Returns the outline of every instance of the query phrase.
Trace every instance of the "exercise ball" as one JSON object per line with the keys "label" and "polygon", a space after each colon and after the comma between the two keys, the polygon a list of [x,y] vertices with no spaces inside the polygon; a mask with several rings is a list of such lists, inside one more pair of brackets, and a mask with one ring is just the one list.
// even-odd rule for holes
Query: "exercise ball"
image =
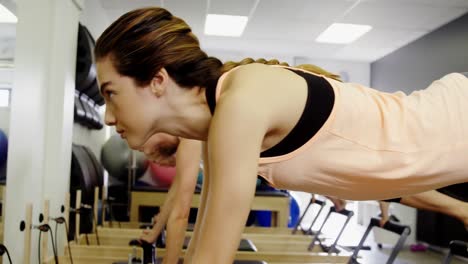
{"label": "exercise ball", "polygon": [[290,198],[290,213],[289,217],[288,226],[289,228],[293,228],[299,219],[300,213],[300,209],[297,201],[291,195]]}
{"label": "exercise ball", "polygon": [[151,161],[149,165],[152,175],[152,180],[156,182],[159,187],[167,187],[171,186],[172,183],[176,174],[176,168],[174,167],[166,166],[162,166],[152,162]]}
{"label": "exercise ball", "polygon": [[200,168],[197,179],[197,184],[201,186],[202,186],[203,182],[203,170],[201,169]]}
{"label": "exercise ball", "polygon": [[8,147],[8,139],[5,133],[0,128],[0,167],[4,166],[5,165],[7,161]]}
{"label": "exercise ball", "polygon": [[135,161],[136,159],[135,165],[136,163],[135,170],[135,174],[136,180],[144,175],[144,174],[149,166],[149,162],[146,157],[145,154],[139,151],[133,151],[133,152],[135,155]]}
{"label": "exercise ball", "polygon": [[[109,175],[121,181],[126,182],[128,181],[128,177],[129,161],[132,150],[128,146],[125,140],[124,140],[118,135],[112,135],[106,142],[103,146],[101,152],[101,162],[103,166],[107,171]],[[147,165],[146,160],[144,154],[139,152],[135,151],[136,165],[136,179],[142,176],[145,170]]]}

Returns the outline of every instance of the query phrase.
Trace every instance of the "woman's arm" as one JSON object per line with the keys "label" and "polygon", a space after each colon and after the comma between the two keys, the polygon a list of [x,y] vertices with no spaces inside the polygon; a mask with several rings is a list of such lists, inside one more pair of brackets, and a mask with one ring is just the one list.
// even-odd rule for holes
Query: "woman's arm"
{"label": "woman's arm", "polygon": [[200,236],[191,263],[201,263],[206,264],[217,263],[232,263],[234,259],[255,192],[259,154],[264,136],[267,130],[266,119],[262,114],[262,110],[257,109],[258,102],[254,102],[236,94],[225,94],[225,99],[219,101],[210,128],[208,143],[208,157],[210,182],[204,215],[201,223]]}
{"label": "woman's arm", "polygon": [[191,238],[185,257],[185,261],[189,264],[197,247],[197,243],[199,238],[201,224],[203,220],[205,209],[206,202],[208,194],[210,180],[209,173],[209,167],[206,143],[202,143],[203,162],[204,166],[204,171],[203,180],[200,203],[197,214],[197,219],[195,225],[194,231]]}
{"label": "woman's arm", "polygon": [[[167,224],[167,251],[166,256],[170,261],[179,257],[185,235],[186,226],[198,174],[201,152],[201,142],[187,139],[181,139],[178,148],[176,156],[177,162],[176,171],[176,175],[167,195],[166,199],[160,209],[160,213],[156,216],[155,223],[152,230],[148,231],[145,230],[141,238],[149,242],[153,243]],[[156,152],[159,160],[166,160],[163,156]],[[159,144],[162,142],[158,142],[154,144]]]}
{"label": "woman's arm", "polygon": [[390,203],[388,202],[382,201],[378,201],[381,212],[380,226],[383,227],[388,220],[389,218],[389,207]]}
{"label": "woman's arm", "polygon": [[177,263],[181,252],[185,237],[188,219],[198,174],[201,155],[201,142],[199,141],[185,139],[181,139],[179,147],[176,156],[176,160],[177,164],[176,169],[176,176],[173,184],[176,194],[173,198],[172,209],[170,212],[167,224],[166,254],[163,263]]}
{"label": "woman's arm", "polygon": [[163,204],[160,208],[160,212],[155,216],[153,228],[150,230],[144,230],[142,235],[141,235],[140,239],[144,240],[152,244],[157,238],[164,228],[166,224],[170,214],[172,208],[174,203],[174,199],[177,193],[176,187],[173,184],[170,188],[165,200]]}

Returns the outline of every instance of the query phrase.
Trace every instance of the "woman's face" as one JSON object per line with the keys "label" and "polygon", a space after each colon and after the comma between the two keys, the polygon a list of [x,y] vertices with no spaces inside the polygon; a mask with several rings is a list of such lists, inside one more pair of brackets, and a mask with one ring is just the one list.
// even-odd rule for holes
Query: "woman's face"
{"label": "woman's face", "polygon": [[158,98],[152,90],[152,82],[147,86],[139,87],[132,78],[120,75],[116,70],[109,58],[105,58],[97,62],[97,77],[100,87],[101,93],[105,100],[106,104],[105,123],[110,126],[115,126],[116,130],[123,138],[127,140],[129,146],[134,149],[140,149],[146,141],[151,136],[153,128],[152,128],[157,112],[154,107]]}

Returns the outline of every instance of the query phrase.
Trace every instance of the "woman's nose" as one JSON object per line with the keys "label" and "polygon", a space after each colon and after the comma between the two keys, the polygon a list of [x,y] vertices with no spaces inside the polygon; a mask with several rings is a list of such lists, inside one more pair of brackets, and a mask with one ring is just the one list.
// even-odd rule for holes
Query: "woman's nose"
{"label": "woman's nose", "polygon": [[116,124],[116,120],[115,117],[111,111],[106,107],[105,115],[104,120],[106,125],[110,126],[114,126]]}

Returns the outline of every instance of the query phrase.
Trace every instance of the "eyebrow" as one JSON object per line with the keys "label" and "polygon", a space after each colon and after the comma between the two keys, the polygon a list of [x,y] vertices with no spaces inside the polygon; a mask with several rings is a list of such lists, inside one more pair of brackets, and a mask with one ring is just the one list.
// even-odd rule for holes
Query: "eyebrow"
{"label": "eyebrow", "polygon": [[107,86],[109,86],[111,83],[111,81],[106,81],[108,82],[105,82],[101,85],[100,90],[101,95],[104,95],[104,92]]}

